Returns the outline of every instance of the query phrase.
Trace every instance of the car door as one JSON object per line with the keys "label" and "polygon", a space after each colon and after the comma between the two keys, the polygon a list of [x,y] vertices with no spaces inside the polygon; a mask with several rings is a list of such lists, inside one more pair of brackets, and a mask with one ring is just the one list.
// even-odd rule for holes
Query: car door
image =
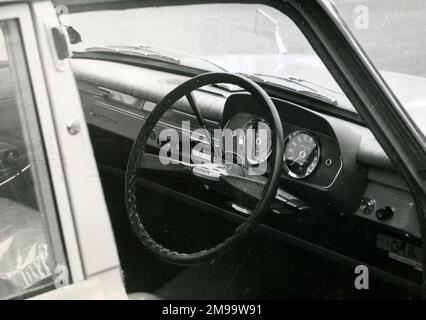
{"label": "car door", "polygon": [[33,3],[3,4],[0,11],[0,298],[61,298],[87,299],[92,298],[125,298],[116,249],[92,150],[73,77],[66,58],[58,51],[61,32],[53,6],[48,2]]}

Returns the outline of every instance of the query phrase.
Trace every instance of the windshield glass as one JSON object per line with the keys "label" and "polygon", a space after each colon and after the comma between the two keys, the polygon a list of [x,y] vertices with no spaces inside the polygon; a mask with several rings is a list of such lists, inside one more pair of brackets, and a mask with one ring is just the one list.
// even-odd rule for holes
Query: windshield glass
{"label": "windshield glass", "polygon": [[249,74],[259,79],[289,88],[330,102],[337,106],[354,111],[353,107],[301,32],[294,23],[282,13],[270,7],[252,4],[203,4],[196,5],[132,8],[120,10],[109,9],[97,11],[90,11],[65,15],[61,18],[64,25],[71,26],[75,36],[70,36],[74,40],[73,51],[88,52],[106,52],[110,54],[128,54],[153,58],[210,71],[227,71]]}
{"label": "windshield glass", "polygon": [[426,129],[426,60],[424,56],[426,45],[426,39],[425,35],[426,27],[425,21],[426,17],[426,1],[421,0],[335,0],[333,1],[349,28],[390,87],[410,114],[419,127],[424,130]]}

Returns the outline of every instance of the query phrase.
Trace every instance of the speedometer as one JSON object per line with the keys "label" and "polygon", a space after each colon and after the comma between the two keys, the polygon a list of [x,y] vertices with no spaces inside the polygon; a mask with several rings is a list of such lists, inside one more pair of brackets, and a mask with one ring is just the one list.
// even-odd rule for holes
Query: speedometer
{"label": "speedometer", "polygon": [[320,147],[318,142],[314,136],[310,133],[305,131],[295,131],[287,137],[284,143],[284,170],[291,177],[299,179],[304,178],[313,173],[319,162],[320,156]]}

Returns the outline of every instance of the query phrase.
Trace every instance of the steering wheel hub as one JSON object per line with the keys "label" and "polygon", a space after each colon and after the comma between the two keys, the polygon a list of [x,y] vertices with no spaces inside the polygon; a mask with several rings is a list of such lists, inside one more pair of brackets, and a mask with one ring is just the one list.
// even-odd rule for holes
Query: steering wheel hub
{"label": "steering wheel hub", "polygon": [[193,166],[193,171],[194,175],[205,178],[210,180],[219,181],[221,176],[226,175],[228,172],[230,166],[228,165],[219,164],[213,163],[204,163],[206,164],[201,164]]}

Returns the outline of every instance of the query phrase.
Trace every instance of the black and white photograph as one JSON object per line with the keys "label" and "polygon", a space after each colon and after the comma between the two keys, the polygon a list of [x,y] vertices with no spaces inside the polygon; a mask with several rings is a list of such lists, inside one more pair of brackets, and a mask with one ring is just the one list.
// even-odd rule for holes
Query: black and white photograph
{"label": "black and white photograph", "polygon": [[0,300],[119,300],[136,301],[138,309],[151,308],[152,314],[166,319],[210,317],[262,318],[280,305],[266,303],[272,300],[426,300],[426,29],[426,1],[417,0],[0,0]]}

